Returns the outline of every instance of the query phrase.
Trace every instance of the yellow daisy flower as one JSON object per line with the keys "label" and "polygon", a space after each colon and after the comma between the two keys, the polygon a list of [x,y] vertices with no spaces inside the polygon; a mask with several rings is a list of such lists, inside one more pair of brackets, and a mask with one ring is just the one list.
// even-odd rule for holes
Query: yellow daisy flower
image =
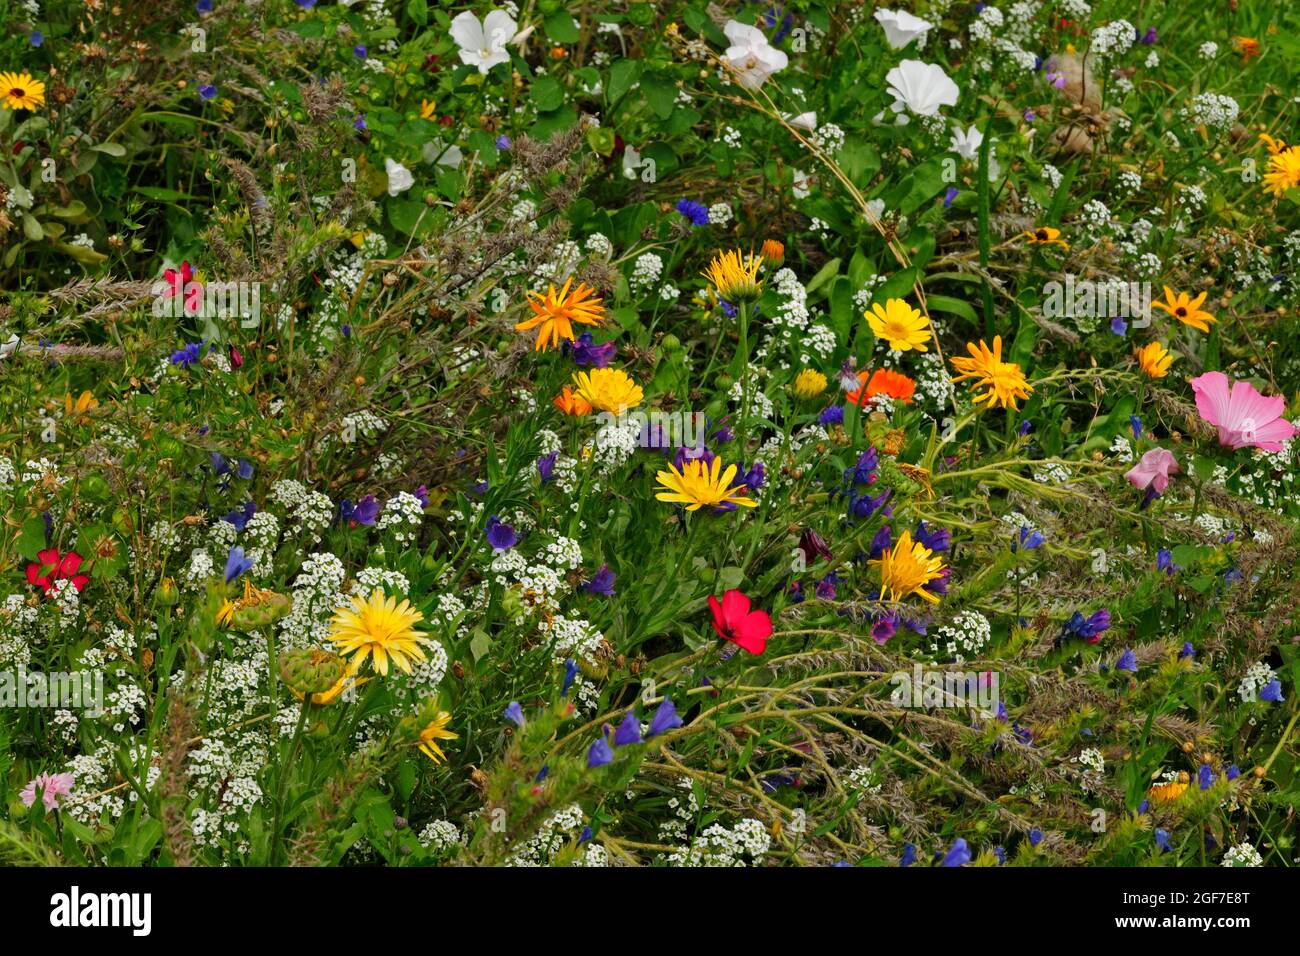
{"label": "yellow daisy flower", "polygon": [[827,387],[827,377],[822,372],[812,369],[803,369],[798,373],[793,384],[793,390],[798,397],[806,399],[813,398],[821,394]]}
{"label": "yellow daisy flower", "polygon": [[983,394],[975,394],[972,399],[977,403],[985,403],[990,407],[999,406],[1013,410],[1017,408],[1017,400],[1026,398],[1034,390],[1027,382],[1019,364],[1003,362],[1001,358],[1001,336],[995,336],[992,350],[981,340],[977,345],[968,342],[967,347],[970,357],[955,357],[950,360],[960,374],[952,379],[953,383],[973,378],[973,387],[977,390],[982,388],[988,390]]}
{"label": "yellow daisy flower", "polygon": [[732,485],[738,470],[735,464],[727,466],[724,471],[721,456],[715,456],[711,464],[707,464],[701,459],[687,460],[681,472],[669,461],[668,470],[657,472],[657,483],[670,490],[656,494],[657,500],[686,505],[686,510],[693,512],[704,506],[719,507],[734,511],[734,506],[756,507],[758,502],[742,494],[747,490],[745,485]]}
{"label": "yellow daisy flower", "polygon": [[640,406],[644,396],[642,388],[622,370],[611,368],[594,368],[589,372],[577,372],[573,377],[576,387],[575,396],[587,402],[592,408],[617,415]]}
{"label": "yellow daisy flower", "polygon": [[761,291],[761,284],[756,276],[763,263],[763,258],[752,253],[746,256],[738,249],[717,254],[703,274],[718,297],[732,303],[756,299]]}
{"label": "yellow daisy flower", "polygon": [[451,718],[450,712],[440,711],[435,718],[420,733],[420,750],[424,753],[436,764],[446,760],[445,755],[436,741],[458,739],[458,735],[445,729]]}
{"label": "yellow daisy flower", "polygon": [[350,662],[359,668],[370,655],[379,674],[387,676],[390,658],[396,667],[409,675],[412,660],[423,661],[426,655],[420,645],[430,643],[430,639],[414,627],[424,617],[405,600],[399,604],[395,598],[386,597],[382,589],[376,588],[367,599],[353,596],[350,607],[340,608],[331,620],[330,638],[342,655],[354,655]]}
{"label": "yellow daisy flower", "polygon": [[1163,286],[1166,302],[1154,301],[1152,307],[1162,310],[1185,324],[1204,332],[1209,332],[1209,324],[1217,321],[1213,315],[1200,309],[1207,297],[1209,291],[1204,291],[1193,300],[1187,293],[1176,293],[1167,286]]}
{"label": "yellow daisy flower", "polygon": [[921,543],[913,541],[910,531],[904,531],[894,546],[884,551],[880,558],[868,563],[879,566],[881,579],[881,598],[892,601],[900,601],[913,593],[931,603],[939,603],[939,597],[925,589],[926,585],[944,576],[944,567],[942,559]]}
{"label": "yellow daisy flower", "polygon": [[876,338],[886,340],[893,351],[915,350],[921,352],[927,351],[926,344],[931,338],[929,319],[902,299],[890,298],[883,307],[878,303],[873,304],[872,311],[863,314]]}
{"label": "yellow daisy flower", "polygon": [[573,281],[571,276],[557,294],[554,285],[550,285],[545,295],[535,292],[528,292],[528,304],[534,316],[515,325],[516,331],[538,330],[534,351],[542,351],[558,346],[561,338],[574,342],[573,323],[596,326],[604,320],[602,300],[594,295],[594,290],[582,283],[570,292]]}
{"label": "yellow daisy flower", "polygon": [[1262,180],[1265,190],[1280,199],[1287,191],[1300,185],[1300,146],[1293,146],[1271,155],[1268,161],[1268,171],[1263,175]]}
{"label": "yellow daisy flower", "polygon": [[1144,373],[1153,378],[1161,378],[1166,376],[1174,357],[1158,342],[1151,342],[1134,353],[1135,357]]}
{"label": "yellow daisy flower", "polygon": [[45,104],[45,84],[24,71],[24,73],[0,72],[0,99],[10,110],[33,110]]}

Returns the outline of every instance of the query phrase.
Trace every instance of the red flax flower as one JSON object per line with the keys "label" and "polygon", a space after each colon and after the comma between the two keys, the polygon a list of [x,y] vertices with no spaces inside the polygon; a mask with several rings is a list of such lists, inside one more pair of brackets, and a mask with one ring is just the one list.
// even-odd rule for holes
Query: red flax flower
{"label": "red flax flower", "polygon": [[738,589],[732,589],[725,592],[721,603],[712,594],[708,598],[715,630],[723,639],[734,643],[749,653],[757,655],[764,652],[767,640],[773,629],[769,613],[760,610],[751,611],[750,599]]}
{"label": "red flax flower", "polygon": [[42,588],[43,593],[47,594],[57,580],[70,580],[79,593],[89,581],[89,576],[76,574],[83,560],[75,551],[62,556],[54,548],[38,551],[38,561],[27,565],[26,576],[29,583]]}

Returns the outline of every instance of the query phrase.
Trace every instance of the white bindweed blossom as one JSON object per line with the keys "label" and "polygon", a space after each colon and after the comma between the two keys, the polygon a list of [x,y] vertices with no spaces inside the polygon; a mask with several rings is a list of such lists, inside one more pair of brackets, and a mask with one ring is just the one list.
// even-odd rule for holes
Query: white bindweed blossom
{"label": "white bindweed blossom", "polygon": [[386,157],[385,165],[388,181],[388,192],[390,196],[395,196],[411,188],[414,182],[413,175],[407,168],[391,159]]}
{"label": "white bindweed blossom", "polygon": [[451,37],[459,47],[459,55],[462,63],[478,67],[480,74],[486,74],[495,65],[510,61],[506,46],[516,38],[517,23],[505,10],[494,10],[489,12],[482,22],[471,12],[463,12],[452,20],[450,29]]}
{"label": "white bindweed blossom", "polygon": [[983,141],[983,135],[974,124],[964,131],[960,126],[955,127],[951,139],[950,148],[964,159],[972,162],[977,159],[979,149]]}
{"label": "white bindweed blossom", "polygon": [[815,110],[792,117],[786,116],[791,126],[809,131],[816,130],[817,123]]}
{"label": "white bindweed blossom", "polygon": [[897,123],[901,125],[909,122],[904,110],[920,116],[936,116],[941,106],[953,106],[957,101],[959,89],[940,66],[916,60],[905,60],[886,74],[887,90],[896,99],[891,108],[897,115]]}
{"label": "white bindweed blossom", "polygon": [[901,49],[919,38],[923,44],[932,24],[905,11],[896,11],[877,9],[874,14],[884,31],[887,42],[892,49]]}
{"label": "white bindweed blossom", "polygon": [[755,27],[731,20],[725,24],[724,31],[731,44],[724,53],[723,62],[736,71],[740,84],[748,89],[757,89],[772,75],[788,66],[788,57],[784,52],[771,46],[763,32]]}

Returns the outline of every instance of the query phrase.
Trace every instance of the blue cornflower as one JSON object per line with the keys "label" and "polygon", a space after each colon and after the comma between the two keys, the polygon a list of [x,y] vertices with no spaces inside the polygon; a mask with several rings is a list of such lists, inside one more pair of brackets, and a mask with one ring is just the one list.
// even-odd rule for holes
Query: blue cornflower
{"label": "blue cornflower", "polygon": [[676,205],[676,210],[696,227],[706,226],[709,222],[708,208],[698,202],[683,198]]}
{"label": "blue cornflower", "polygon": [[225,569],[225,582],[229,584],[253,567],[254,562],[245,556],[242,546],[235,546],[230,549]]}

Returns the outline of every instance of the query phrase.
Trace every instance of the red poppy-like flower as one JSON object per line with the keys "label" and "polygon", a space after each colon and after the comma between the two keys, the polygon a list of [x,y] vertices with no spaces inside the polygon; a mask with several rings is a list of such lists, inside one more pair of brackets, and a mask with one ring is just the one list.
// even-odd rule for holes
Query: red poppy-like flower
{"label": "red poppy-like flower", "polygon": [[184,294],[186,286],[193,280],[194,272],[187,260],[182,263],[180,271],[172,269],[165,270],[163,277],[170,287],[165,297],[169,298],[176,294]]}
{"label": "red poppy-like flower", "polygon": [[723,639],[734,643],[749,653],[757,655],[764,652],[767,640],[773,629],[769,614],[763,610],[751,611],[751,600],[738,589],[731,589],[725,593],[720,603],[712,594],[708,598],[715,630]]}
{"label": "red poppy-like flower", "polygon": [[54,548],[38,551],[38,561],[27,565],[26,576],[29,584],[40,586],[46,595],[57,580],[70,580],[79,593],[89,581],[89,576],[76,574],[83,560],[79,554],[72,552],[62,555]]}

